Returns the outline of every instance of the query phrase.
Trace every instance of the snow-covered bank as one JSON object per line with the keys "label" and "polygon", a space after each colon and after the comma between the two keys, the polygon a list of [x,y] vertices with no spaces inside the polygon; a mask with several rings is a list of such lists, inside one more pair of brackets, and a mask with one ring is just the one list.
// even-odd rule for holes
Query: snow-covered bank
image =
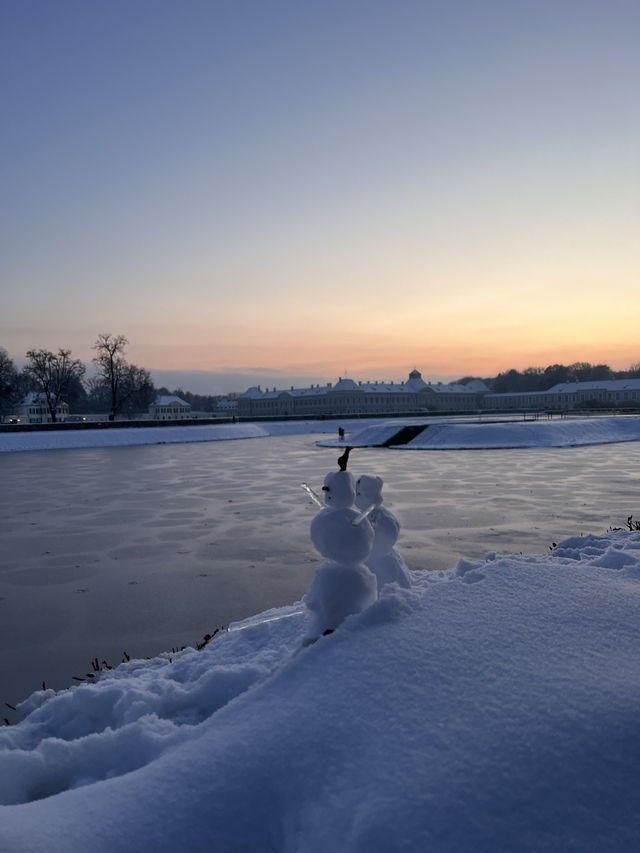
{"label": "snow-covered bank", "polygon": [[0,432],[0,452],[15,451],[126,446],[151,444],[201,442],[265,437],[273,435],[320,433],[327,431],[335,432],[337,428],[322,421],[284,421],[278,422],[224,424],[181,426],[149,427],[64,430],[53,430],[26,432]]}
{"label": "snow-covered bank", "polygon": [[[568,418],[550,420],[523,421],[515,417],[501,421],[479,421],[465,417],[398,418],[315,420],[158,427],[20,432],[0,432],[0,452],[200,442],[293,435],[328,434],[332,436],[317,442],[320,447],[338,447],[348,444],[354,447],[396,446],[402,449],[486,449],[532,447],[564,447],[640,440],[640,416]],[[405,428],[425,426],[418,436],[406,444],[394,445],[393,438]],[[347,432],[344,440],[336,437],[339,425]]]}
{"label": "snow-covered bank", "polygon": [[640,417],[636,416],[603,417],[509,422],[505,423],[431,425],[402,449],[412,450],[513,448],[536,447],[566,447],[640,440]]}
{"label": "snow-covered bank", "polygon": [[299,650],[309,614],[294,606],[263,615],[215,638],[202,650],[126,664],[90,683],[58,694],[35,693],[20,709],[27,719],[0,732],[0,829],[1,853],[146,853],[266,851],[432,851],[436,853],[555,851],[626,853],[640,849],[640,745],[636,734],[640,691],[638,608],[640,604],[640,533],[614,532],[566,540],[545,556],[496,556],[439,573],[413,573],[411,591],[389,586],[380,600],[308,649]]}
{"label": "snow-covered bank", "polygon": [[[466,422],[462,419],[455,421],[435,420],[424,421],[425,427],[417,436],[406,443],[394,441],[405,425],[416,425],[416,421],[389,421],[357,427],[347,436],[345,442],[354,447],[387,446],[405,450],[450,450],[580,446],[640,440],[640,416],[614,416],[606,417],[567,418],[529,421],[518,420]],[[334,439],[324,439],[317,442],[321,446],[336,446],[340,443]]]}

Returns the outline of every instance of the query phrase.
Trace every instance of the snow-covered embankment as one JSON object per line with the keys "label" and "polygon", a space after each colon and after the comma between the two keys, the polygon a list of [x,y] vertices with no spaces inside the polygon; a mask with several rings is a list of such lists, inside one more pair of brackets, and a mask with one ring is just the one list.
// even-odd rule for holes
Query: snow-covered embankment
{"label": "snow-covered embankment", "polygon": [[254,618],[217,637],[202,650],[125,664],[92,683],[56,694],[36,693],[20,707],[27,719],[0,732],[0,850],[4,853],[165,853],[205,851],[385,851],[571,851],[625,853],[640,849],[640,745],[636,735],[640,690],[638,609],[640,605],[640,533],[615,532],[567,540],[545,556],[496,556],[439,573],[414,573],[410,591],[389,585],[372,606],[308,648],[300,648],[310,614],[297,605]]}
{"label": "snow-covered embankment", "polygon": [[[564,447],[614,443],[640,440],[640,416],[613,416],[609,417],[559,418],[555,419],[488,421],[428,419],[423,422],[423,427],[420,432],[415,418],[409,421],[388,420],[384,422],[357,427],[347,435],[343,443],[355,447],[384,446],[406,450],[437,450]],[[323,439],[316,442],[321,446],[338,446],[340,442],[333,439]],[[407,441],[406,426],[418,434]]]}

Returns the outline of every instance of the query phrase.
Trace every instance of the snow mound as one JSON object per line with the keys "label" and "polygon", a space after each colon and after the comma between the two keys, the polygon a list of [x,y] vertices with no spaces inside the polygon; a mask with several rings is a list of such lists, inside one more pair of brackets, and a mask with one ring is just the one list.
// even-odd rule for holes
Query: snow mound
{"label": "snow mound", "polygon": [[[501,421],[480,421],[462,417],[454,419],[432,418],[400,419],[358,426],[341,441],[331,438],[318,440],[316,444],[324,447],[346,445],[357,447],[390,446],[395,449],[410,450],[487,449],[541,447],[563,447],[640,440],[640,416],[624,416],[565,418],[526,421],[513,418]],[[422,424],[425,428],[414,438],[404,443],[393,444],[393,439],[407,427],[416,427]]]}
{"label": "snow mound", "polygon": [[257,423],[218,424],[178,426],[166,426],[112,427],[85,429],[52,429],[23,432],[0,432],[0,452],[122,446],[199,442],[319,433],[330,431],[334,433],[338,427],[324,422],[311,420],[307,421],[280,421]]}
{"label": "snow mound", "polygon": [[385,586],[379,600],[307,649],[301,647],[309,616],[300,604],[263,614],[213,638],[205,648],[122,665],[97,680],[59,693],[37,692],[20,706],[23,722],[0,730],[0,845],[1,853],[182,853],[254,851],[387,853],[391,851],[570,851],[626,853],[640,849],[640,744],[636,735],[640,690],[638,610],[640,603],[640,532],[612,532],[605,535],[568,539],[543,556],[501,556],[493,553],[478,562],[461,561],[451,572],[412,573],[413,589]]}
{"label": "snow mound", "polygon": [[640,417],[627,415],[614,417],[571,418],[542,421],[469,422],[467,417],[443,422],[441,418],[375,419],[366,420],[338,419],[334,423],[327,421],[281,421],[250,423],[153,427],[48,430],[28,432],[0,432],[0,452],[180,443],[257,438],[262,437],[330,433],[336,435],[338,423],[348,432],[345,438],[328,437],[315,442],[320,447],[368,447],[385,445],[406,427],[425,425],[425,429],[413,440],[395,448],[409,450],[538,447],[560,447],[640,440]]}
{"label": "snow mound", "polygon": [[524,448],[531,447],[564,447],[640,440],[640,417],[628,416],[589,418],[505,422],[501,423],[466,423],[430,425],[414,439],[399,449],[417,450],[458,449]]}

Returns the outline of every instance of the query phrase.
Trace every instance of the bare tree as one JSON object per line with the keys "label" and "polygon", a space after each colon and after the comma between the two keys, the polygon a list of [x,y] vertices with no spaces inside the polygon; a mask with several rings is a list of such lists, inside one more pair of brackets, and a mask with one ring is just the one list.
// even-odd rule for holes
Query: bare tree
{"label": "bare tree", "polygon": [[0,416],[11,409],[18,400],[21,391],[19,374],[5,348],[0,347]]}
{"label": "bare tree", "polygon": [[123,412],[128,415],[145,411],[154,398],[156,393],[149,371],[128,363],[125,358],[126,348],[129,342],[124,335],[100,334],[93,348],[97,353],[93,360],[97,368],[97,375],[91,384],[90,392],[94,399],[99,400],[100,398],[108,400],[109,419],[113,421],[118,413]]}
{"label": "bare tree", "polygon": [[96,375],[89,378],[86,384],[87,390],[87,408],[90,412],[102,414],[108,410],[110,406],[110,394],[108,389],[104,384],[102,379]]}
{"label": "bare tree", "polygon": [[149,370],[132,365],[128,365],[124,374],[121,386],[121,397],[120,408],[128,415],[138,414],[146,411],[155,398],[156,392]]}
{"label": "bare tree", "polygon": [[125,357],[126,347],[130,341],[123,335],[114,336],[104,332],[98,336],[93,348],[96,352],[93,362],[97,369],[98,379],[99,384],[103,385],[109,394],[109,419],[113,421],[122,404],[122,387],[125,374],[128,367]]}
{"label": "bare tree", "polygon": [[82,378],[85,372],[85,365],[80,361],[71,358],[71,351],[60,348],[56,354],[45,349],[35,350],[29,350],[26,354],[28,361],[25,367],[25,373],[37,391],[43,395],[53,423],[57,421],[57,409],[62,400],[66,390],[73,381]]}

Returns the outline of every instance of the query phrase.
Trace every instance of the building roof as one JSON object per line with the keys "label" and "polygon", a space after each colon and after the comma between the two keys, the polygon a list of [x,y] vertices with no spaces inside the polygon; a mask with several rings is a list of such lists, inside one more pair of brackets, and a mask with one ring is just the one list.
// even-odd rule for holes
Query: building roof
{"label": "building roof", "polygon": [[261,397],[263,393],[259,386],[252,386],[245,392],[241,396],[245,398],[257,398]]}
{"label": "building roof", "polygon": [[190,404],[178,397],[174,395],[165,395],[157,397],[151,405],[159,407],[160,406],[166,407],[174,405],[177,405],[190,408]]}
{"label": "building roof", "polygon": [[600,390],[611,391],[640,390],[640,378],[632,379],[605,380],[597,381],[575,382],[567,382],[558,384],[549,389],[548,393],[572,393],[580,391],[591,391]]}
{"label": "building roof", "polygon": [[631,390],[640,390],[640,379],[621,379],[619,380],[610,380],[579,382],[567,382],[557,384],[546,390],[533,391],[490,393],[486,397],[493,398],[503,398],[516,396],[527,397],[543,396],[551,394],[570,394],[579,392],[600,391],[610,391],[608,392]]}
{"label": "building roof", "polygon": [[437,394],[470,394],[485,393],[489,390],[485,384],[480,380],[473,380],[467,384],[455,383],[448,383],[450,384],[441,383],[425,385],[420,390],[426,390],[431,391]]}
{"label": "building roof", "polygon": [[[42,392],[29,392],[24,398],[21,403],[20,406],[41,405],[46,405],[46,395]],[[60,407],[69,405],[65,401],[59,400],[57,406]]]}
{"label": "building roof", "polygon": [[480,379],[474,379],[463,385],[467,390],[472,391],[476,393],[487,393],[489,390],[488,386]]}
{"label": "building roof", "polygon": [[340,378],[334,387],[334,391],[349,391],[358,390],[358,385],[351,379],[344,378]]}
{"label": "building roof", "polygon": [[24,398],[21,405],[33,405],[37,404],[44,403],[46,399],[44,394],[41,392],[29,392]]}
{"label": "building roof", "polygon": [[285,390],[267,389],[263,392],[259,385],[251,387],[241,396],[246,399],[275,399],[282,396],[302,397],[319,396],[326,396],[335,393],[353,392],[383,394],[414,393],[427,390],[437,393],[463,393],[467,394],[484,393],[489,390],[481,380],[474,380],[466,385],[458,384],[440,384],[434,385],[428,384],[423,380],[419,371],[415,370],[410,373],[407,381],[395,382],[366,382],[340,377],[335,385],[328,383],[324,385],[315,385],[305,388],[293,388]]}

